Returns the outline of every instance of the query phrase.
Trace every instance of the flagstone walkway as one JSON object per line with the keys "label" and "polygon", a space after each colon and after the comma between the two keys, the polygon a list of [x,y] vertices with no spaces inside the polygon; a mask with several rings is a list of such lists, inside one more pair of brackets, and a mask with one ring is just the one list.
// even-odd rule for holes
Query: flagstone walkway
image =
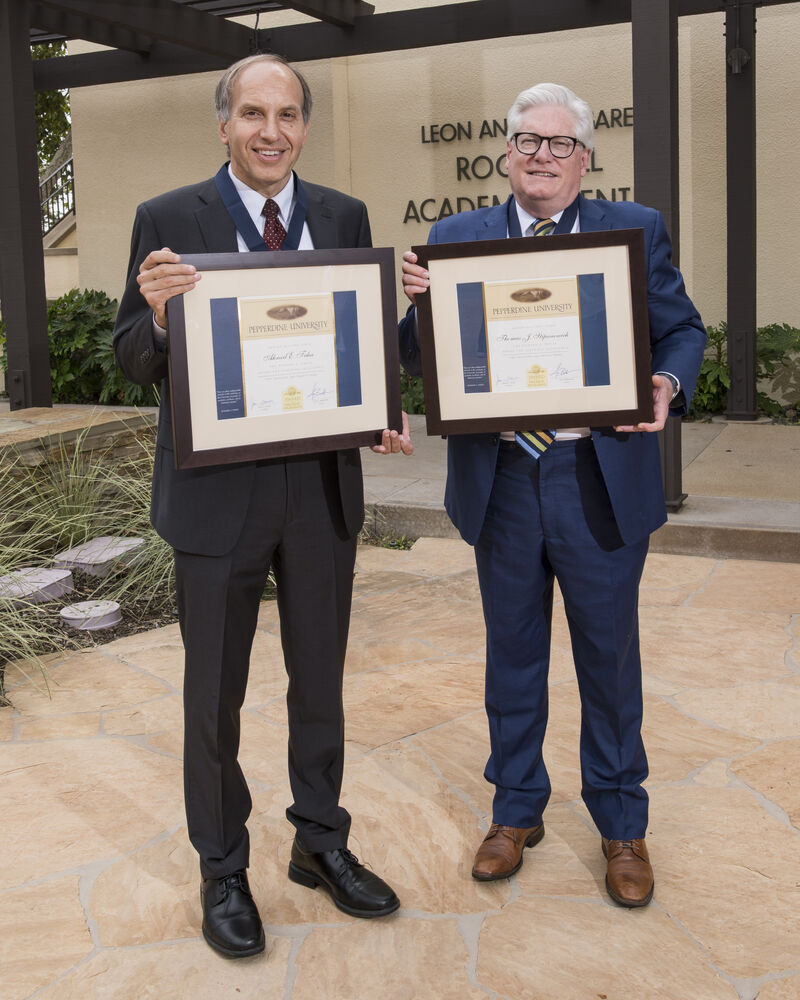
{"label": "flagstone walkway", "polygon": [[488,738],[482,705],[483,627],[471,550],[460,541],[422,539],[409,551],[360,549],[345,690],[348,756],[343,801],[354,817],[350,847],[396,887],[403,903],[400,912],[381,921],[359,921],[334,910],[327,897],[289,882],[286,874],[292,831],[287,821],[285,684],[275,604],[263,605],[243,723],[242,762],[253,792],[251,882],[267,927],[267,955],[233,962],[212,953],[199,936],[198,865],[186,838],[181,789],[181,644],[175,625],[115,642],[50,663],[51,699],[12,669],[6,679],[14,707],[0,710],[2,865],[0,869],[0,1000],[228,1000],[748,1000],[798,1000],[800,989],[800,564],[652,554],[644,575],[641,615],[645,678],[645,737],[650,759],[651,826],[647,838],[656,873],[655,902],[632,912],[612,905],[604,891],[600,840],[579,798],[578,743],[579,707],[563,610],[557,606],[554,623],[550,723],[545,751],[554,787],[543,842],[526,853],[523,868],[509,881],[479,884],[470,878],[471,857],[489,823],[490,789],[482,777]]}

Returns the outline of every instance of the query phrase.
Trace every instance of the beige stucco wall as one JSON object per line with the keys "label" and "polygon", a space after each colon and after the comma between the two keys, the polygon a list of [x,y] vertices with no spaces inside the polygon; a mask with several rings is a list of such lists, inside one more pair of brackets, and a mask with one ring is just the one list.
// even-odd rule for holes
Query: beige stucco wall
{"label": "beige stucco wall", "polygon": [[[503,139],[478,136],[483,119],[502,121],[518,90],[547,78],[569,85],[590,102],[596,113],[631,107],[630,27],[622,25],[590,30],[522,37],[302,64],[316,100],[309,139],[300,161],[300,173],[310,180],[332,185],[363,198],[369,207],[375,244],[403,248],[425,240],[430,222],[408,219],[410,202],[434,216],[447,197],[455,210],[457,197],[506,196],[506,180],[495,171],[485,180],[458,178],[459,157],[465,157],[470,175],[475,157],[503,158]],[[81,285],[120,295],[126,267],[131,223],[137,203],[167,189],[206,178],[215,172],[225,155],[216,133],[212,102],[217,73],[78,89],[72,95]],[[725,274],[724,19],[721,13],[680,19],[681,263],[688,286],[708,324],[725,318]],[[800,257],[800,199],[796,198],[795,136],[800,132],[800,73],[793,40],[800,36],[800,8],[793,6],[758,10],[758,129],[767,151],[759,155],[759,322],[800,322],[797,270]],[[623,188],[633,188],[632,127],[598,128],[594,171],[584,180],[587,189],[623,198]],[[473,138],[448,142],[422,142],[433,137],[431,126],[472,122]],[[381,3],[380,11],[423,6],[423,0]],[[281,20],[300,20],[287,11]]]}
{"label": "beige stucco wall", "polygon": [[44,262],[46,295],[48,299],[58,298],[79,285],[79,259],[77,251],[73,246],[56,249],[44,250]]}

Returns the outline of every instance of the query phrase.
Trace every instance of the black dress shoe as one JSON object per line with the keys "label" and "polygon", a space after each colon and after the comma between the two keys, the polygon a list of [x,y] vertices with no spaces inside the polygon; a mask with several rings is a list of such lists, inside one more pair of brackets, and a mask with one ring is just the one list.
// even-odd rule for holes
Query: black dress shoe
{"label": "black dress shoe", "polygon": [[292,881],[310,888],[321,886],[330,894],[335,905],[344,912],[352,916],[369,918],[387,915],[398,909],[400,902],[393,890],[375,874],[364,867],[351,852],[343,848],[315,853],[306,851],[295,838],[292,849],[288,873]]}
{"label": "black dress shoe", "polygon": [[234,958],[251,956],[262,952],[265,947],[265,936],[259,913],[250,891],[246,871],[240,870],[220,878],[205,878],[201,884],[201,902],[203,910],[202,932],[205,939],[210,946],[225,956]]}

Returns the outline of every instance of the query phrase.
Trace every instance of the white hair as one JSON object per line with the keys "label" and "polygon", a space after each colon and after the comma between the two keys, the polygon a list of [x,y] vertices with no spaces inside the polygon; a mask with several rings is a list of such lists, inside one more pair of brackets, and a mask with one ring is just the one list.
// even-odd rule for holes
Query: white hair
{"label": "white hair", "polygon": [[523,112],[531,107],[542,106],[552,106],[566,109],[573,117],[575,124],[575,136],[587,150],[593,149],[593,137],[594,133],[593,116],[590,106],[567,87],[551,83],[541,83],[524,90],[519,94],[509,110],[507,117],[507,137],[509,141],[514,134],[521,130],[521,120]]}

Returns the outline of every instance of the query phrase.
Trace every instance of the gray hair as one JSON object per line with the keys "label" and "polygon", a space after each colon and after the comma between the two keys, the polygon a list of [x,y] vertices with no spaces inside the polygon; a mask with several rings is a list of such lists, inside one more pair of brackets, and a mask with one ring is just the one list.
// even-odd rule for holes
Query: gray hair
{"label": "gray hair", "polygon": [[301,87],[303,96],[302,115],[304,122],[308,124],[312,107],[312,98],[307,82],[300,72],[281,56],[273,53],[265,53],[248,56],[238,61],[230,66],[217,84],[215,95],[215,108],[219,121],[224,123],[229,120],[231,108],[233,87],[240,73],[249,66],[261,62],[270,62],[285,66],[295,75]]}
{"label": "gray hair", "polygon": [[507,137],[510,141],[512,135],[520,130],[522,113],[530,107],[543,106],[552,106],[566,109],[575,120],[575,137],[589,150],[593,149],[594,128],[592,111],[588,104],[567,87],[551,83],[541,83],[524,90],[519,94],[509,110],[507,117]]}

